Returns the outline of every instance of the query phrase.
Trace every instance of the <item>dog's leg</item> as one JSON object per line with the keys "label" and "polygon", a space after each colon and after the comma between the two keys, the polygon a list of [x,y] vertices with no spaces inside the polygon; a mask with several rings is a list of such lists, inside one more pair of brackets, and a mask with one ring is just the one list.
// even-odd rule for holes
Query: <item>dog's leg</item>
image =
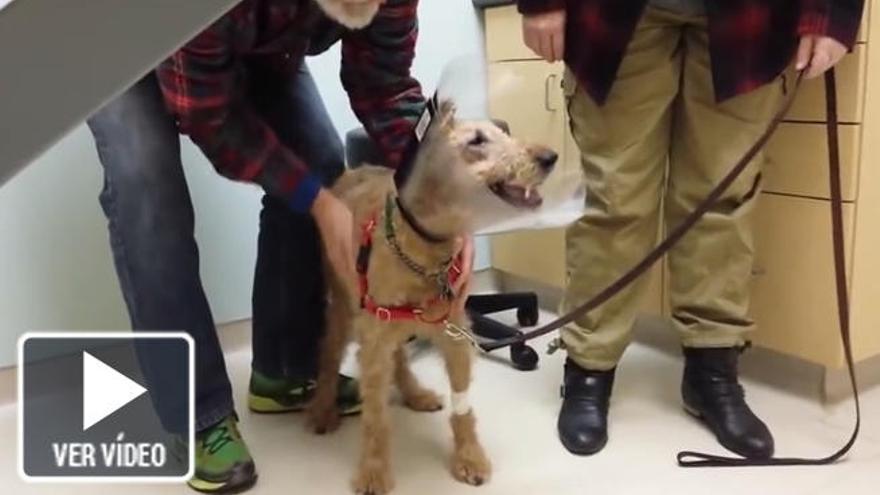
{"label": "dog's leg", "polygon": [[361,373],[361,394],[363,399],[361,456],[358,471],[353,481],[353,487],[356,493],[364,495],[384,495],[393,489],[394,483],[390,463],[390,422],[388,405],[393,368],[393,351],[400,345],[382,328],[375,328],[376,322],[360,318],[357,320],[365,326],[361,334],[361,347],[359,351],[359,358]]}
{"label": "dog's leg", "polygon": [[307,410],[309,425],[317,434],[325,434],[336,430],[340,423],[340,414],[337,404],[337,400],[339,381],[339,373],[346,346],[349,341],[350,330],[353,319],[353,314],[343,289],[335,280],[329,280],[331,295],[328,301],[325,320],[326,326],[320,349],[319,367],[315,394],[310,403]]}
{"label": "dog's leg", "polygon": [[401,393],[405,405],[412,410],[420,412],[433,412],[441,410],[443,406],[442,400],[436,393],[421,386],[418,380],[411,370],[406,352],[403,346],[397,348],[394,355],[395,365],[395,374],[394,376],[396,384]]}
{"label": "dog's leg", "polygon": [[491,464],[479,440],[476,430],[476,420],[468,399],[468,393],[471,380],[473,353],[469,343],[465,340],[454,340],[444,335],[439,337],[438,344],[443,353],[452,391],[452,411],[451,422],[454,438],[454,451],[451,468],[453,476],[459,481],[473,485],[480,485],[489,481],[491,474]]}

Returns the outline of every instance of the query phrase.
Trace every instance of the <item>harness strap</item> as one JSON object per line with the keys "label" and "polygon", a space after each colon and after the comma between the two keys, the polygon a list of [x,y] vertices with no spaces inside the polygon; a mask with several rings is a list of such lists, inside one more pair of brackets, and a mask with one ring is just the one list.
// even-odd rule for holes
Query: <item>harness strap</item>
{"label": "harness strap", "polygon": [[[408,305],[398,306],[384,306],[377,304],[370,294],[368,277],[369,263],[373,245],[373,235],[378,224],[377,215],[374,214],[362,227],[361,243],[359,248],[356,267],[358,274],[361,299],[361,307],[378,319],[385,322],[396,321],[416,321],[433,325],[446,323],[450,314],[451,307],[437,319],[425,319],[425,308]],[[447,274],[449,286],[453,286],[462,274],[461,268],[462,262],[461,254],[459,254],[448,270]],[[443,303],[447,301],[442,294],[428,301],[427,306]]]}

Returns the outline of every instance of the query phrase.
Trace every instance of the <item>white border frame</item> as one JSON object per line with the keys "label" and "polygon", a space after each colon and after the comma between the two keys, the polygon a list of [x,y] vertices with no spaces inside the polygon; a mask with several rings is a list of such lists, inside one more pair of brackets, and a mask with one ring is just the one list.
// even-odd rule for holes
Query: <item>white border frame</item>
{"label": "white border frame", "polygon": [[[195,351],[193,338],[185,332],[104,332],[100,331],[80,332],[76,331],[66,332],[27,332],[19,337],[17,344],[17,354],[18,358],[17,369],[17,468],[20,479],[28,483],[51,484],[64,483],[184,483],[193,477],[195,469]],[[27,474],[24,468],[23,393],[24,365],[23,354],[25,341],[33,338],[56,339],[124,339],[128,340],[147,339],[182,339],[187,343],[188,349],[189,415],[188,472],[181,476],[32,476]]]}

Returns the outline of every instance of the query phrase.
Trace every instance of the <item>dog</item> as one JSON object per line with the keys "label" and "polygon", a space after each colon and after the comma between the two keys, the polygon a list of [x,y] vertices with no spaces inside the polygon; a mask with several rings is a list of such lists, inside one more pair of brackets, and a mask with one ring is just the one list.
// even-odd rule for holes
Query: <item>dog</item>
{"label": "dog", "polygon": [[337,429],[340,420],[336,399],[340,364],[352,331],[359,343],[360,387],[363,400],[361,458],[352,486],[357,494],[383,495],[395,486],[391,470],[389,401],[392,379],[400,391],[405,406],[415,411],[432,412],[443,408],[441,397],[422,386],[409,368],[403,345],[414,336],[431,341],[442,352],[452,391],[452,427],[454,442],[451,470],[457,480],[475,486],[489,481],[492,466],[477,436],[475,416],[467,400],[474,354],[464,308],[453,307],[449,287],[455,283],[456,255],[462,239],[471,234],[480,214],[475,198],[486,194],[516,208],[538,208],[543,201],[536,189],[552,171],[559,156],[549,148],[523,145],[491,122],[457,121],[453,104],[443,101],[427,131],[414,160],[410,176],[400,191],[396,190],[392,170],[368,165],[344,173],[332,190],[353,210],[355,238],[361,241],[358,263],[359,281],[344,280],[326,265],[328,296],[326,333],[322,341],[316,392],[308,408],[309,424],[319,434]]}

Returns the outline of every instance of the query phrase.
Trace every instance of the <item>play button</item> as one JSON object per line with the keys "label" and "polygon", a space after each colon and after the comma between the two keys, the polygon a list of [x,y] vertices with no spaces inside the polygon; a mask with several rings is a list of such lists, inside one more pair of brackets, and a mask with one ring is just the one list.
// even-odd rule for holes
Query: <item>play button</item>
{"label": "play button", "polygon": [[104,363],[87,352],[83,352],[83,431],[88,429],[127,404],[148,391],[141,385]]}
{"label": "play button", "polygon": [[194,452],[194,352],[192,339],[184,333],[156,332],[54,332],[50,333],[29,333],[19,340],[19,409],[20,427],[19,472],[24,479],[56,482],[109,480],[120,482],[184,481],[192,476]]}

